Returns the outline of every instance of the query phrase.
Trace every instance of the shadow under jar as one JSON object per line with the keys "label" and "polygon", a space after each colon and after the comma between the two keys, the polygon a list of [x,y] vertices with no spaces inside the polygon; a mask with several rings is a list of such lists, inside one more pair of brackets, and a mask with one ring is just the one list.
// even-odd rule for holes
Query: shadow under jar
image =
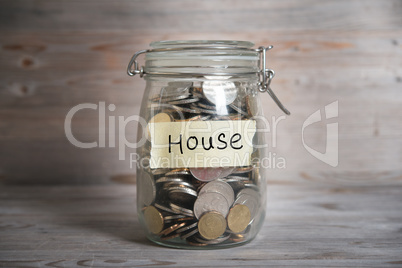
{"label": "shadow under jar", "polygon": [[[137,52],[130,61],[127,73],[132,76],[138,74],[146,80],[146,88],[139,117],[143,119],[138,129],[139,159],[137,167],[137,203],[139,219],[149,239],[157,244],[178,248],[197,248],[207,249],[232,247],[249,242],[256,236],[264,220],[266,203],[266,170],[260,166],[262,157],[266,156],[264,135],[261,130],[265,127],[262,108],[258,97],[260,92],[267,91],[284,112],[288,113],[268,86],[275,72],[265,67],[265,54],[271,47],[252,48],[254,44],[250,42],[238,41],[201,41],[164,41],[151,43],[152,49]],[[145,66],[139,68],[136,58],[145,53]]]}

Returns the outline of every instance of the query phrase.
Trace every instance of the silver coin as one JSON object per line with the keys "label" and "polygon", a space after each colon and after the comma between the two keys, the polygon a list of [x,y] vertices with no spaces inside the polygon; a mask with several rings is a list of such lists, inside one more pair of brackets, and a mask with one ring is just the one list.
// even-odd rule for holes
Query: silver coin
{"label": "silver coin", "polygon": [[201,195],[208,192],[216,192],[222,194],[227,200],[230,206],[233,204],[234,200],[234,192],[231,186],[227,183],[223,181],[219,180],[215,180],[208,183],[204,185],[201,189],[199,193],[199,195]]}
{"label": "silver coin", "polygon": [[197,227],[198,223],[199,222],[194,222],[196,223],[193,223],[189,225],[183,227],[177,230],[176,229],[176,233],[181,233]]}
{"label": "silver coin", "polygon": [[195,229],[187,233],[180,235],[181,240],[182,239],[186,239],[198,233],[198,228],[195,228]]}
{"label": "silver coin", "polygon": [[213,114],[213,115],[217,113],[216,109],[214,109],[210,110],[201,108],[196,105],[192,104],[191,103],[190,108],[195,109],[201,113],[212,114]]}
{"label": "silver coin", "polygon": [[250,188],[246,188],[241,190],[238,194],[236,199],[234,203],[237,204],[241,204],[245,205],[249,208],[251,216],[251,218],[250,222],[253,220],[256,215],[257,211],[258,211],[260,206],[259,197],[259,193],[256,191]]}
{"label": "silver coin", "polygon": [[217,168],[190,168],[190,171],[193,176],[197,179],[204,182],[210,181],[223,178],[230,174],[231,174],[234,169],[235,168],[227,168],[219,167]]}
{"label": "silver coin", "polygon": [[231,176],[227,176],[224,178],[222,179],[227,182],[230,181],[246,181],[250,179],[247,177],[240,176],[230,175]]}
{"label": "silver coin", "polygon": [[163,205],[156,203],[154,205],[155,207],[164,211],[167,212],[174,214],[179,214],[177,213],[171,209]]}
{"label": "silver coin", "polygon": [[258,115],[259,113],[260,115],[259,108],[260,108],[258,104],[259,104],[256,98],[257,97],[252,97],[249,95],[247,96],[246,97],[246,103],[248,114],[252,116],[253,117]]}
{"label": "silver coin", "polygon": [[188,108],[175,105],[171,105],[171,107],[177,111],[189,113],[191,113],[197,114],[202,113],[198,110],[200,109],[194,108]]}
{"label": "silver coin", "polygon": [[185,99],[191,96],[190,94],[186,94],[171,96],[162,96],[158,94],[150,98],[151,100],[151,102],[158,103],[165,103],[171,101],[175,101]]}
{"label": "silver coin", "polygon": [[194,185],[189,182],[181,180],[182,181],[178,181],[166,182],[163,186],[163,188],[166,190],[170,190],[172,187],[187,188],[194,190],[196,190],[195,189]]}
{"label": "silver coin", "polygon": [[159,168],[157,169],[152,169],[151,172],[153,175],[162,175],[168,172],[169,172],[170,169]]}
{"label": "silver coin", "polygon": [[207,81],[203,82],[202,87],[203,93],[207,100],[216,105],[222,106],[224,105],[228,105],[230,104],[236,99],[238,90],[233,82],[227,81],[218,81],[212,80],[214,81]]}
{"label": "silver coin", "polygon": [[216,108],[216,106],[209,105],[202,103],[197,103],[198,106],[204,109],[211,110],[215,110]]}
{"label": "silver coin", "polygon": [[176,170],[172,170],[166,173],[165,176],[169,176],[182,175],[190,175],[190,171],[187,169],[174,169]]}
{"label": "silver coin", "polygon": [[200,195],[199,195],[194,204],[194,214],[198,220],[204,213],[211,211],[216,211],[223,215],[225,217],[226,217],[229,211],[230,206],[228,201],[225,197],[225,196],[219,193],[215,192],[207,192]]}
{"label": "silver coin", "polygon": [[219,178],[223,178],[228,176],[228,175],[232,174],[235,168],[233,167],[229,167],[227,168],[223,168],[221,173],[219,177]]}
{"label": "silver coin", "polygon": [[183,180],[182,178],[170,177],[162,177],[158,179],[157,178],[156,183],[159,183],[174,182],[182,182]]}
{"label": "silver coin", "polygon": [[233,103],[229,105],[230,107],[238,113],[246,116],[248,115],[247,112],[243,111],[242,108],[237,105],[236,105]]}
{"label": "silver coin", "polygon": [[182,207],[173,203],[169,203],[170,207],[175,213],[182,214],[189,216],[192,216],[193,218],[194,214],[193,211],[189,209],[185,208]]}
{"label": "silver coin", "polygon": [[199,100],[199,98],[187,98],[189,99],[178,100],[169,102],[169,104],[180,105],[188,104],[196,102],[200,101]]}
{"label": "silver coin", "polygon": [[196,191],[189,188],[181,187],[170,187],[168,191],[168,195],[170,199],[171,200],[176,203],[185,204],[194,202],[197,196],[197,192]]}
{"label": "silver coin", "polygon": [[240,174],[250,172],[256,167],[252,166],[247,166],[245,167],[240,167],[235,169],[233,173],[236,174]]}
{"label": "silver coin", "polygon": [[244,182],[244,187],[247,188],[249,188],[255,190],[257,192],[259,191],[259,187],[255,184],[250,181],[251,182],[245,183]]}
{"label": "silver coin", "polygon": [[189,90],[190,90],[193,85],[193,82],[185,81],[171,81],[170,83],[169,81],[167,87],[172,89],[175,88],[179,90],[181,89],[182,91]]}
{"label": "silver coin", "polygon": [[229,238],[231,234],[230,233],[226,233],[220,237],[216,238],[217,239],[209,240],[203,239],[203,238],[198,236],[194,237],[197,242],[208,244],[219,244],[225,241]]}
{"label": "silver coin", "polygon": [[139,184],[139,191],[138,193],[140,202],[141,202],[146,206],[148,206],[152,204],[155,198],[156,194],[156,190],[154,182],[150,174],[146,172],[142,172],[140,175]]}

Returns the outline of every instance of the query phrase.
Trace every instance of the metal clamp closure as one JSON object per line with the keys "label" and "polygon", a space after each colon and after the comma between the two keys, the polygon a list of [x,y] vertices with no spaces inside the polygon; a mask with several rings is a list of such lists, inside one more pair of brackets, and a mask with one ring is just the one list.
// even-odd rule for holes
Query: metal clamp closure
{"label": "metal clamp closure", "polygon": [[260,77],[260,80],[258,84],[260,92],[267,92],[275,102],[278,106],[285,114],[290,115],[290,113],[283,105],[276,96],[270,87],[271,82],[276,73],[272,69],[266,68],[266,51],[267,51],[273,48],[273,46],[264,47],[262,46],[257,49],[240,48],[236,48],[224,46],[202,46],[200,47],[192,47],[170,48],[151,49],[145,50],[141,50],[135,53],[132,57],[128,65],[127,70],[127,74],[130,76],[134,76],[138,74],[142,77],[146,74],[153,75],[164,75],[197,76],[195,77],[204,76],[215,76],[213,75],[222,76],[236,76],[255,73],[256,72],[242,73],[178,73],[180,72],[170,73],[146,72],[143,66],[140,68],[137,61],[137,57],[142,54],[153,52],[173,51],[194,50],[216,49],[217,50],[231,50],[254,51],[259,53],[260,57],[260,69],[258,73]]}

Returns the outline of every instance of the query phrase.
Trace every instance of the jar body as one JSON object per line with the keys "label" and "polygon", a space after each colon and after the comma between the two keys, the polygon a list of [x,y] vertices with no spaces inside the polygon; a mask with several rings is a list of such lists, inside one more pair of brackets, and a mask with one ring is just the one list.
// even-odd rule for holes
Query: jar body
{"label": "jar body", "polygon": [[246,74],[233,76],[149,75],[145,76],[146,84],[140,115],[143,121],[138,130],[139,146],[136,151],[140,158],[137,167],[137,209],[140,222],[150,240],[161,245],[179,248],[199,248],[206,249],[231,247],[249,242],[256,236],[264,221],[266,202],[266,171],[261,165],[261,161],[266,155],[266,146],[263,129],[265,125],[262,109],[259,99],[259,83],[257,74]]}

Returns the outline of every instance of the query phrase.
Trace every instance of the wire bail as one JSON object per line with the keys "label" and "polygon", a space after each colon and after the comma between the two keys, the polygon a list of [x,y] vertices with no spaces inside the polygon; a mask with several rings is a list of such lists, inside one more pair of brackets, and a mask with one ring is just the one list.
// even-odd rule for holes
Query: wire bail
{"label": "wire bail", "polygon": [[260,92],[267,92],[278,106],[285,114],[290,115],[290,113],[284,106],[277,97],[270,87],[271,82],[275,74],[274,70],[266,68],[266,51],[270,50],[274,47],[272,46],[264,47],[262,46],[258,49],[260,53],[260,77],[259,88]]}

